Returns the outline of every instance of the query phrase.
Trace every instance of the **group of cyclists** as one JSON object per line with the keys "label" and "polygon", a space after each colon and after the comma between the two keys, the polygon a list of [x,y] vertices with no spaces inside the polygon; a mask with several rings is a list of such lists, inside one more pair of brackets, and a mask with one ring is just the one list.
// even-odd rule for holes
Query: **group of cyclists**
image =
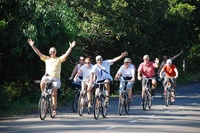
{"label": "group of cyclists", "polygon": [[[95,59],[97,64],[91,64],[91,59],[80,56],[79,63],[75,67],[72,72],[71,77],[70,75],[69,80],[76,82],[81,80],[81,87],[86,89],[88,100],[88,108],[92,108],[92,100],[91,92],[94,87],[95,82],[106,82],[105,86],[106,90],[106,102],[109,103],[110,91],[110,84],[113,79],[110,73],[110,66],[115,62],[125,57],[124,61],[123,63],[115,75],[114,80],[118,81],[119,80],[120,82],[119,87],[119,92],[126,86],[127,91],[128,95],[128,101],[131,102],[133,96],[132,91],[135,80],[136,68],[134,64],[132,64],[131,58],[126,57],[129,53],[125,51],[118,56],[112,59],[103,60],[102,55],[97,55]],[[50,79],[53,84],[52,96],[53,104],[53,112],[55,116],[57,113],[56,108],[57,110],[57,89],[59,89],[61,85],[60,75],[61,71],[61,66],[62,62],[64,62],[71,52],[76,42],[69,43],[69,47],[65,54],[59,57],[56,56],[56,47],[51,47],[49,51],[49,56],[42,54],[39,49],[35,47],[33,39],[27,39],[29,44],[35,52],[41,59],[41,60],[45,62],[45,75],[49,76],[43,76],[40,85],[42,93],[44,90],[45,79]],[[155,68],[159,68],[159,60],[157,57],[154,62],[150,60],[149,55],[143,55],[143,62],[139,66],[137,70],[137,79],[142,81],[142,95],[146,84],[142,77],[149,78],[153,78],[151,82],[152,82],[152,95],[154,95],[154,90],[157,86],[157,82],[155,76]],[[178,76],[178,71],[176,67],[172,62],[173,58],[174,59],[183,53],[182,50],[180,53],[169,59],[165,56],[163,56],[163,61],[160,66],[157,73],[160,78],[164,78],[163,83],[164,87],[167,81],[168,81],[168,77],[174,77],[173,88],[174,89],[176,85],[176,80],[175,80]],[[118,79],[121,79],[130,80],[126,84]],[[175,100],[174,93],[172,96],[173,103]]]}

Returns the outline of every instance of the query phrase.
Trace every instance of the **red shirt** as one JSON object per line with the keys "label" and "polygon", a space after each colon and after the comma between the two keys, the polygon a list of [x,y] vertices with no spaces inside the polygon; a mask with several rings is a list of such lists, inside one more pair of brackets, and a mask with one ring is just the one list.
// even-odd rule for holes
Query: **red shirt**
{"label": "red shirt", "polygon": [[176,66],[172,64],[171,67],[169,67],[166,65],[163,66],[163,70],[165,71],[167,77],[169,77],[176,76],[176,72],[174,71],[176,67]]}
{"label": "red shirt", "polygon": [[157,64],[153,62],[148,62],[150,63],[146,64],[144,62],[140,64],[138,70],[140,72],[141,72],[143,77],[150,78],[154,76],[155,74],[155,69],[157,65]]}

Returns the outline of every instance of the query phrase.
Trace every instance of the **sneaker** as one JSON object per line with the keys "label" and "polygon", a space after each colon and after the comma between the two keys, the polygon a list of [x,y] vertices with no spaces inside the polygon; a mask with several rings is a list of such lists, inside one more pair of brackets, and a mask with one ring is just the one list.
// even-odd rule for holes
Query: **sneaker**
{"label": "sneaker", "polygon": [[173,97],[171,97],[171,102],[174,102],[175,100],[175,98]]}
{"label": "sneaker", "polygon": [[90,102],[88,104],[88,108],[92,108],[92,106]]}
{"label": "sneaker", "polygon": [[55,110],[53,110],[52,114],[53,116],[57,115],[57,111]]}

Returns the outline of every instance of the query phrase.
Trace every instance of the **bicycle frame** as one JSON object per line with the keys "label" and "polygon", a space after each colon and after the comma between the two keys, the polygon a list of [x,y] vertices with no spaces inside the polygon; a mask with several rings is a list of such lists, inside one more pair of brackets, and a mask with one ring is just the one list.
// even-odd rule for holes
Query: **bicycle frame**
{"label": "bicycle frame", "polygon": [[165,103],[167,107],[170,105],[172,105],[171,99],[172,95],[171,93],[172,91],[172,86],[171,82],[174,82],[173,77],[167,77],[168,81],[166,82],[165,89],[166,90],[165,93]]}

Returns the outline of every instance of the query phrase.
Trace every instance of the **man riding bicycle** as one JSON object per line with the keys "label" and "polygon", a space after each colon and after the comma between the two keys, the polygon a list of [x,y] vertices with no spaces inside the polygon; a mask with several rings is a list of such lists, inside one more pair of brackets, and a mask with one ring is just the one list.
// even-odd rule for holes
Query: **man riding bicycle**
{"label": "man riding bicycle", "polygon": [[50,56],[47,56],[41,53],[38,48],[35,47],[34,43],[35,42],[31,40],[33,39],[28,39],[28,41],[27,41],[34,51],[41,59],[41,60],[45,62],[45,75],[42,77],[40,85],[41,91],[44,92],[45,84],[46,79],[48,79],[52,81],[53,88],[52,92],[53,110],[53,115],[55,115],[58,113],[56,112],[57,106],[57,89],[59,89],[61,85],[60,76],[61,70],[61,66],[62,62],[64,62],[71,52],[72,49],[75,45],[75,41],[69,44],[70,46],[66,53],[59,57],[56,57],[56,52],[57,52],[55,47],[51,47],[49,51]]}
{"label": "man riding bicycle", "polygon": [[155,77],[154,79],[155,73],[155,68],[158,68],[159,64],[159,59],[157,58],[156,57],[155,62],[151,62],[149,57],[148,55],[144,55],[143,57],[143,61],[145,61],[139,65],[138,72],[138,80],[141,80],[142,79],[142,96],[143,98],[144,89],[146,84],[146,80],[144,78],[143,80],[142,77],[147,78],[153,78],[152,81],[152,96],[156,95],[154,93],[154,89],[156,88],[157,84]]}
{"label": "man riding bicycle", "polygon": [[[124,51],[126,52],[124,52],[119,56],[112,59],[107,60],[103,60],[102,56],[99,56],[101,55],[96,56],[96,63],[93,67],[90,73],[90,84],[88,88],[89,89],[91,90],[95,81],[94,80],[96,76],[96,81],[99,82],[104,82],[109,83],[113,80],[111,75],[110,74],[110,66],[115,62],[128,55],[128,52]],[[110,89],[110,84],[105,84],[106,92],[106,100],[105,102],[109,103]]]}
{"label": "man riding bicycle", "polygon": [[[81,67],[77,74],[75,75],[74,79],[75,83],[77,79],[82,72],[83,74],[83,78],[81,84],[82,88],[87,88],[89,84],[90,76],[90,72],[93,66],[91,63],[91,62],[90,58],[86,58],[85,60],[85,64]],[[87,90],[88,103],[88,107],[91,108],[92,108],[91,101],[92,97],[91,96],[91,90],[87,89],[86,92]]]}
{"label": "man riding bicycle", "polygon": [[[178,76],[178,71],[175,65],[173,63],[172,65],[172,60],[170,59],[168,59],[166,63],[166,65],[164,65],[160,72],[159,76],[161,77],[159,78],[163,78],[162,73],[165,72],[166,74],[165,78],[164,79],[164,87],[169,80],[169,78],[173,78],[173,81],[171,81],[172,89],[172,97],[171,101],[174,102],[175,100],[174,90],[176,86],[176,80]],[[163,91],[166,91],[166,87],[165,90]]]}

